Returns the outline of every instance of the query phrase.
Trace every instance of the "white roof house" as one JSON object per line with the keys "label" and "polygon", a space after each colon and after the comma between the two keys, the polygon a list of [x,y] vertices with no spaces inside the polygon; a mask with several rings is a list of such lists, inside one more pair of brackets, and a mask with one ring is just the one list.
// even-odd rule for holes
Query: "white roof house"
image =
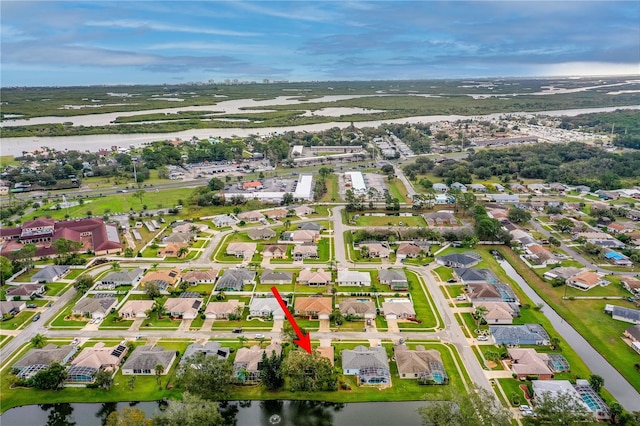
{"label": "white roof house", "polygon": [[263,317],[267,317],[272,313],[274,319],[284,319],[284,312],[275,298],[254,298],[251,302],[249,308],[251,316]]}
{"label": "white roof house", "polygon": [[344,270],[338,270],[337,279],[338,285],[347,286],[371,286],[371,276],[369,272],[354,271]]}
{"label": "white roof house", "polygon": [[303,199],[308,201],[312,201],[312,186],[313,176],[310,174],[304,174],[299,176],[297,185],[293,194],[295,199]]}
{"label": "white roof house", "polygon": [[351,183],[351,189],[357,194],[365,194],[367,191],[366,182],[365,184],[364,178],[361,172],[344,172],[345,180]]}

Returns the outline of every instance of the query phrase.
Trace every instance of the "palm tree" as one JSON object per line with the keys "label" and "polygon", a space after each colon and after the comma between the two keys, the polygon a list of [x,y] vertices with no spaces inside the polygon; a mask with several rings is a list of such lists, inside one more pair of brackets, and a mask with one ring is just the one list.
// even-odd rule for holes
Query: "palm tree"
{"label": "palm tree", "polygon": [[160,376],[164,373],[165,369],[163,365],[159,364],[158,363],[155,367],[156,381],[157,379],[158,386],[160,386],[161,379]]}
{"label": "palm tree", "polygon": [[242,347],[244,347],[245,342],[249,339],[248,338],[242,335],[237,337],[239,338],[238,339]]}
{"label": "palm tree", "polygon": [[155,271],[155,269],[156,271],[159,265],[158,263],[153,263],[151,267],[151,270]]}
{"label": "palm tree", "polygon": [[479,327],[481,319],[483,319],[486,314],[488,313],[488,309],[483,305],[477,306],[474,312],[474,317],[476,318],[477,326]]}
{"label": "palm tree", "polygon": [[290,228],[291,222],[288,218],[287,220],[285,220],[284,224],[285,230],[288,230]]}
{"label": "palm tree", "polygon": [[128,379],[127,384],[127,386],[130,391],[134,389],[135,386],[136,376],[132,376]]}
{"label": "palm tree", "polygon": [[116,271],[120,271],[120,266],[119,262],[113,262],[111,266],[111,270]]}
{"label": "palm tree", "polygon": [[189,251],[187,247],[180,247],[180,248],[177,252],[177,257],[179,258],[185,256],[188,252]]}
{"label": "palm tree", "polygon": [[46,339],[40,334],[36,334],[30,341],[32,345],[36,348],[40,348],[44,347],[46,343]]}

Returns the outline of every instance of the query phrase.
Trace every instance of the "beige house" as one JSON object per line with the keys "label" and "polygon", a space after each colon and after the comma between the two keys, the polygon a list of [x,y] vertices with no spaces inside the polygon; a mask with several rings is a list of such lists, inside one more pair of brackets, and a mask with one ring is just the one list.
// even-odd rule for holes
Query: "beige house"
{"label": "beige house", "polygon": [[199,284],[211,284],[215,283],[219,270],[215,269],[211,269],[204,271],[189,271],[185,273],[182,277],[182,282],[188,282],[191,286],[195,286]]}
{"label": "beige house", "polygon": [[257,243],[236,242],[232,242],[227,246],[226,253],[228,255],[237,256],[235,257],[251,258],[256,251],[257,247]]}
{"label": "beige house", "polygon": [[383,302],[381,311],[387,319],[400,319],[415,318],[416,314],[412,302],[408,299],[395,299],[392,301],[387,301]]}
{"label": "beige house", "polygon": [[164,309],[169,313],[172,318],[195,319],[204,300],[200,298],[182,297],[179,298],[170,298],[165,302]]}
{"label": "beige house", "polygon": [[270,245],[265,245],[262,253],[263,257],[278,259],[287,257],[287,250],[288,246],[283,244],[272,244]]}
{"label": "beige house", "polygon": [[301,261],[305,259],[318,258],[318,247],[314,244],[301,244],[295,246],[292,251],[292,256],[295,261]]}
{"label": "beige house", "polygon": [[513,318],[518,315],[509,304],[505,302],[476,302],[473,307],[484,306],[487,310],[486,314],[483,316],[487,324],[513,324]]}
{"label": "beige house", "polygon": [[147,312],[151,310],[155,302],[152,300],[129,300],[119,309],[119,316],[123,319],[147,318]]}
{"label": "beige house", "polygon": [[296,297],[294,304],[294,311],[296,315],[312,318],[328,319],[332,311],[332,298],[328,297]]}
{"label": "beige house", "polygon": [[287,210],[283,209],[272,209],[274,210],[270,210],[263,212],[264,215],[270,219],[274,220],[278,220],[286,217],[288,212]]}
{"label": "beige house", "polygon": [[361,256],[363,252],[361,248],[365,247],[368,249],[369,257],[376,258],[388,258],[391,252],[389,248],[382,244],[378,243],[369,243],[365,244],[359,244]]}
{"label": "beige house", "polygon": [[238,300],[231,299],[221,302],[217,302],[211,301],[207,306],[204,312],[206,317],[206,318],[219,320],[220,319],[228,319],[230,314],[242,314],[245,306],[245,303]]}
{"label": "beige house", "polygon": [[444,368],[440,352],[434,349],[427,350],[421,345],[416,346],[415,350],[408,349],[406,345],[402,344],[395,347],[394,352],[399,377],[403,379],[419,379],[422,383],[437,384],[446,384],[448,381],[448,377]]}
{"label": "beige house", "polygon": [[261,213],[257,211],[251,211],[247,212],[243,212],[237,215],[237,218],[242,221],[249,222],[258,222],[266,218],[265,217],[262,213]]}
{"label": "beige house", "polygon": [[325,286],[330,283],[331,283],[332,279],[331,272],[325,271],[322,269],[318,269],[317,271],[313,271],[310,269],[304,269],[299,273],[298,280],[301,284],[306,284],[312,287]]}
{"label": "beige house", "polygon": [[273,352],[279,355],[282,351],[282,347],[277,343],[272,343],[264,349],[262,349],[256,345],[250,348],[243,347],[238,350],[233,364],[234,376],[244,383],[254,383],[259,382],[260,378],[259,364],[262,360],[262,356],[266,353],[269,358]]}
{"label": "beige house", "polygon": [[580,273],[575,275],[571,277],[566,280],[566,284],[584,291],[588,290],[599,285],[605,285],[609,283],[607,281],[602,279],[601,276],[591,271],[585,270]]}

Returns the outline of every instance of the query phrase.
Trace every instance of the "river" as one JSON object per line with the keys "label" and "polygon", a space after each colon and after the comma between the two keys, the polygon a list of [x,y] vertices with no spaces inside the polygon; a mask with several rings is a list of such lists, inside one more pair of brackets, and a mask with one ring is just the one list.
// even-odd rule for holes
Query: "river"
{"label": "river", "polygon": [[[314,426],[395,425],[399,426],[420,424],[421,420],[417,412],[418,408],[427,404],[419,401],[372,403],[328,403],[304,401],[240,401],[221,405],[221,411],[229,424],[240,426]],[[122,403],[84,404],[80,403],[35,405],[18,407],[9,410],[0,416],[0,425],[5,426],[102,426],[110,412],[132,406],[144,411],[151,418],[160,411],[161,403],[155,402],[120,402]]]}
{"label": "river", "polygon": [[[4,138],[0,139],[0,149],[1,155],[21,156],[24,151],[28,151],[46,146],[60,150],[69,149],[96,151],[100,149],[108,149],[113,146],[123,147],[140,146],[150,142],[161,140],[173,140],[177,138],[188,140],[195,136],[199,138],[218,137],[222,138],[235,136],[242,137],[253,135],[266,135],[291,131],[298,132],[304,131],[311,132],[319,132],[335,127],[344,128],[350,126],[351,122],[329,122],[323,123],[292,126],[255,128],[224,128],[196,129],[170,133],[113,134],[97,135],[50,137],[26,137]],[[364,121],[355,123],[359,128],[368,127],[376,127],[385,123],[429,123],[441,121],[454,121],[464,119],[491,119],[506,115],[531,115],[538,114],[552,116],[572,116],[589,113],[600,112],[608,112],[620,109],[629,109],[636,110],[640,109],[640,105],[544,111],[534,112],[498,113],[480,116],[442,115],[409,117],[386,120]]]}

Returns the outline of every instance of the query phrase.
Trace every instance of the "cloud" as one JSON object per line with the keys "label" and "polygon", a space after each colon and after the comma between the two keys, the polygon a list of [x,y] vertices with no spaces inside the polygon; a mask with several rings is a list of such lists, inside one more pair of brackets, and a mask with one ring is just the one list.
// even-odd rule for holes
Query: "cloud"
{"label": "cloud", "polygon": [[291,2],[287,3],[288,7],[281,9],[275,7],[277,3],[262,3],[269,4],[269,7],[265,7],[256,2],[233,2],[232,5],[237,8],[255,14],[298,21],[321,22],[331,22],[337,20],[340,16],[325,8],[330,3],[324,3],[324,8],[312,6],[306,2]]}
{"label": "cloud", "polygon": [[83,25],[94,27],[121,28],[126,29],[145,30],[149,30],[167,32],[177,32],[199,34],[219,35],[224,36],[253,37],[263,35],[260,33],[229,30],[210,28],[202,28],[161,23],[157,22],[140,20],[118,19],[117,20],[97,21],[88,21]]}

